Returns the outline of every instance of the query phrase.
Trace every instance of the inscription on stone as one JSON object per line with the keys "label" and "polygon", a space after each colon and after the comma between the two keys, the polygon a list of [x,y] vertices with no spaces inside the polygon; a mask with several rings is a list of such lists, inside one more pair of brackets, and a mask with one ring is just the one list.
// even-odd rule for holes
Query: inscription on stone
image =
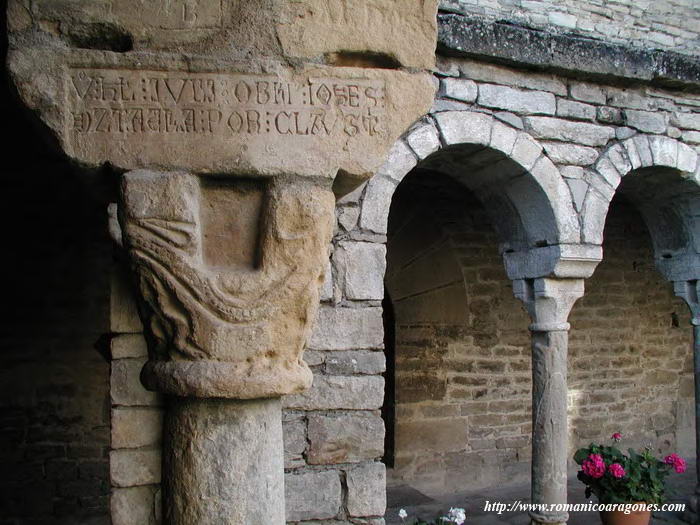
{"label": "inscription on stone", "polygon": [[372,80],[319,78],[297,83],[266,76],[231,75],[196,73],[81,69],[70,71],[68,90],[71,109],[69,128],[75,138],[89,134],[146,135],[198,134],[226,136],[240,135],[315,136],[373,136],[384,134],[385,89],[382,82]]}
{"label": "inscription on stone", "polygon": [[172,29],[176,30],[213,28],[220,25],[222,8],[220,0],[115,0],[112,5],[112,10],[119,19],[128,23],[133,22],[136,13],[141,25],[162,29]]}

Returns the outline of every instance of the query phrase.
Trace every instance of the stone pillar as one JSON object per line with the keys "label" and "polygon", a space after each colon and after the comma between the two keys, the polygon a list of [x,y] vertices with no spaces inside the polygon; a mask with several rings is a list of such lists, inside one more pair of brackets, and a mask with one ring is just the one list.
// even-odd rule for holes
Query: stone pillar
{"label": "stone pillar", "polygon": [[700,417],[700,280],[690,280],[688,281],[674,281],[674,293],[678,296],[685,300],[691,312],[691,323],[693,327],[694,384],[695,386],[695,411],[696,433],[695,437],[696,447],[696,476],[697,480],[695,493],[691,498],[685,517],[688,518],[690,523],[700,523],[700,460]]}
{"label": "stone pillar", "polygon": [[263,523],[282,525],[285,521],[281,395],[301,392],[310,386],[313,375],[301,357],[319,301],[318,288],[327,256],[335,200],[331,190],[308,180],[281,178],[263,183],[235,179],[212,181],[205,176],[137,170],[123,175],[119,213],[122,236],[141,295],[141,316],[150,339],[149,358],[141,373],[141,381],[150,389],[169,395],[164,424],[164,514],[167,525],[206,523],[241,525]]}
{"label": "stone pillar", "polygon": [[[567,386],[568,316],[575,302],[584,292],[584,279],[559,279],[514,280],[514,293],[525,305],[533,322],[530,326],[532,341],[532,369],[533,373],[532,398],[532,462],[531,499],[533,503],[562,504],[567,503],[567,469],[568,455],[567,408]],[[568,513],[559,511],[531,511],[531,524],[565,524],[568,519]]]}

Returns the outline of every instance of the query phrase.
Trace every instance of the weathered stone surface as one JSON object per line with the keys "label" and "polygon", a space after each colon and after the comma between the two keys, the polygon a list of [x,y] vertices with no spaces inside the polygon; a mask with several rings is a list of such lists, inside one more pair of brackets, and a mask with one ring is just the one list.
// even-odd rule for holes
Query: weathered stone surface
{"label": "weathered stone surface", "polygon": [[588,189],[588,184],[584,180],[578,179],[568,179],[567,182],[571,191],[575,206],[577,211],[581,212],[583,205]]}
{"label": "weathered stone surface", "polygon": [[307,443],[306,422],[300,417],[283,421],[284,460],[285,468],[295,468],[302,466],[306,463],[302,455],[306,451]]}
{"label": "weathered stone surface", "polygon": [[553,162],[572,165],[586,166],[593,163],[598,158],[599,154],[596,149],[580,145],[551,142],[548,142],[543,144],[547,154]]}
{"label": "weathered stone surface", "polygon": [[598,121],[611,124],[619,125],[623,124],[624,121],[621,109],[603,106],[597,108],[597,113],[596,117]]}
{"label": "weathered stone surface", "polygon": [[353,59],[361,66],[363,55],[371,53],[385,55],[405,66],[431,69],[435,62],[436,18],[437,0],[423,1],[413,0],[401,4],[399,9],[394,3],[368,2],[361,0],[351,0],[341,3],[325,0],[320,2],[305,0],[291,3],[277,22],[277,31],[285,54],[292,56],[311,57],[331,53],[341,53],[338,62],[342,64],[344,54],[348,54],[347,60],[350,66]]}
{"label": "weathered stone surface", "polygon": [[376,233],[385,234],[387,230],[388,210],[393,194],[396,189],[396,184],[386,177],[375,176],[367,183],[367,190],[362,205],[362,209],[360,219],[360,225],[363,229],[367,229]]}
{"label": "weathered stone surface", "polygon": [[[145,13],[134,0],[125,0],[112,10],[109,3],[40,1],[33,6],[32,27],[11,26],[9,61],[12,77],[24,102],[37,112],[58,144],[77,161],[95,166],[108,162],[124,170],[154,167],[246,175],[291,174],[333,178],[339,169],[357,179],[368,178],[385,158],[385,153],[399,135],[429,108],[435,88],[427,72],[402,72],[392,62],[413,68],[433,68],[436,0],[412,2],[398,10],[379,2],[371,6],[358,0],[341,3],[270,2],[264,5],[174,2],[150,4]],[[368,31],[378,23],[382,31]],[[304,154],[288,156],[290,149]],[[325,65],[317,63],[323,54]]]}
{"label": "weathered stone surface", "polygon": [[479,104],[488,107],[502,109],[527,114],[536,114],[553,115],[556,111],[556,100],[553,94],[548,92],[532,91],[521,90],[508,87],[491,84],[481,84],[479,87],[479,96],[478,100]]}
{"label": "weathered stone surface", "polygon": [[373,462],[356,467],[347,471],[347,482],[348,490],[347,505],[348,513],[352,516],[382,516],[386,509],[386,469],[383,463]]}
{"label": "weathered stone surface", "polygon": [[492,117],[484,114],[470,112],[448,111],[449,112],[438,113],[435,117],[444,139],[449,144],[457,144],[461,143],[486,145],[489,144],[492,121]]}
{"label": "weathered stone surface", "polygon": [[325,415],[309,415],[308,436],[310,445],[307,457],[310,464],[324,464],[353,463],[377,458],[382,456],[384,452],[384,422],[377,414],[359,412]]}
{"label": "weathered stone surface", "polygon": [[111,514],[112,525],[156,525],[155,504],[154,493],[156,488],[149,486],[138,486],[140,487],[121,488],[117,488],[112,491],[110,500]]}
{"label": "weathered stone surface", "polygon": [[292,473],[285,475],[284,481],[285,487],[286,521],[296,521],[308,519],[325,519],[334,517],[340,512],[341,498],[341,486],[338,471],[306,472],[299,474]]}
{"label": "weathered stone surface", "polygon": [[624,112],[626,124],[631,127],[639,130],[643,132],[656,133],[664,133],[667,127],[666,120],[663,114],[655,113],[644,111],[626,109]]}
{"label": "weathered stone surface", "polygon": [[325,370],[327,374],[334,375],[344,375],[365,374],[370,375],[383,373],[386,369],[386,360],[384,352],[372,351],[347,351],[343,352],[332,352],[325,360]]}
{"label": "weathered stone surface", "polygon": [[164,441],[166,449],[163,465],[164,472],[163,483],[165,499],[163,507],[165,523],[247,523],[254,517],[265,516],[268,523],[280,524],[284,522],[283,442],[280,399],[237,400],[223,399],[178,399],[172,400],[165,426]]}
{"label": "weathered stone surface", "polygon": [[468,59],[461,59],[457,62],[457,66],[464,76],[470,79],[486,82],[502,84],[506,85],[551,92],[560,95],[566,95],[567,91],[566,84],[559,79],[552,75],[523,72],[501,66]]}
{"label": "weathered stone surface", "polygon": [[382,406],[384,395],[384,379],[379,376],[360,376],[356,377],[336,376],[325,376],[315,375],[312,387],[305,393],[283,397],[283,401],[286,408],[291,408],[307,410],[327,410],[331,409],[370,410],[377,409]]}
{"label": "weathered stone surface", "polygon": [[111,448],[135,448],[158,445],[161,441],[163,426],[163,410],[151,408],[116,408],[112,410],[111,425]]}
{"label": "weathered stone surface", "polygon": [[606,96],[601,87],[591,84],[579,82],[572,82],[570,86],[570,94],[572,98],[586,102],[592,102],[598,104],[606,104]]}
{"label": "weathered stone surface", "polygon": [[131,280],[125,269],[120,266],[115,266],[112,272],[110,286],[110,327],[112,332],[117,333],[139,333],[143,331],[143,326],[139,318],[135,297],[135,292],[131,285]]}
{"label": "weathered stone surface", "polygon": [[142,334],[124,334],[113,337],[110,343],[112,358],[113,360],[125,358],[143,358],[148,357],[148,351],[146,342]]}
{"label": "weathered stone surface", "polygon": [[321,306],[312,336],[308,344],[309,348],[319,350],[349,350],[369,348],[383,348],[383,325],[381,308],[333,308]]}
{"label": "weathered stone surface", "polygon": [[566,117],[579,120],[594,120],[596,117],[596,107],[591,105],[560,98],[557,101],[556,115],[562,117]]}
{"label": "weathered stone surface", "polygon": [[381,300],[384,296],[384,275],[386,267],[386,245],[376,243],[343,241],[339,244],[334,253],[333,258],[337,271],[336,275],[344,287],[345,297],[352,300]]}
{"label": "weathered stone surface", "polygon": [[[346,231],[352,231],[357,225],[359,219],[360,209],[355,206],[346,206],[336,210],[337,220],[339,225]],[[326,286],[324,280],[324,287]]]}
{"label": "weathered stone surface", "polygon": [[378,175],[384,175],[400,182],[403,178],[416,164],[417,160],[414,154],[408,146],[401,140],[397,140],[389,152],[387,159],[377,172]]}
{"label": "weathered stone surface", "polygon": [[407,137],[407,142],[419,159],[423,159],[440,148],[439,134],[434,124],[430,122],[418,126],[411,130]]}
{"label": "weathered stone surface", "polygon": [[614,130],[610,128],[588,123],[578,122],[570,122],[565,120],[549,117],[526,117],[526,125],[536,138],[553,139],[577,143],[590,146],[601,146],[606,144],[610,139],[614,137]]}
{"label": "weathered stone surface", "polygon": [[449,78],[445,78],[441,80],[441,87],[440,91],[443,96],[450,98],[467,102],[473,102],[476,100],[478,92],[477,85],[474,81],[465,79]]}
{"label": "weathered stone surface", "polygon": [[127,449],[119,449],[110,452],[110,477],[113,486],[120,487],[128,487],[161,483],[161,453],[160,449],[141,449],[137,450]]}
{"label": "weathered stone surface", "polygon": [[671,115],[671,123],[683,129],[700,130],[700,113],[690,113],[676,112]]}
{"label": "weathered stone surface", "polygon": [[145,359],[121,359],[113,361],[111,367],[110,390],[112,405],[140,406],[149,406],[161,404],[161,398],[157,393],[146,390],[141,382],[140,377],[141,371],[146,361]]}
{"label": "weathered stone surface", "polygon": [[319,302],[318,289],[323,269],[327,264],[327,245],[331,236],[331,223],[335,199],[332,192],[309,183],[276,179],[265,185],[247,181],[201,179],[188,174],[139,171],[125,174],[122,185],[122,232],[147,305],[146,310],[156,343],[154,352],[159,358],[146,364],[142,377],[150,389],[176,394],[210,397],[255,398],[299,391],[311,383],[311,372],[299,359],[308,335],[307,324]]}

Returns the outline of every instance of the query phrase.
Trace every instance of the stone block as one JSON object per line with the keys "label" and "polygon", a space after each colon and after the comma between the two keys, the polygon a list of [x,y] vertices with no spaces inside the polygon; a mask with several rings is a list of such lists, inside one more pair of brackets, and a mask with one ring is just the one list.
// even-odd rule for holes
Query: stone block
{"label": "stone block", "polygon": [[412,149],[419,159],[423,159],[440,148],[440,143],[439,134],[434,124],[430,122],[418,126],[411,130],[406,139],[409,145]]}
{"label": "stone block", "polygon": [[461,59],[458,64],[459,69],[464,77],[478,81],[493,83],[551,92],[560,95],[567,95],[567,88],[564,83],[553,75],[532,73],[531,71],[525,72],[519,71],[506,67],[473,60]]}
{"label": "stone block", "polygon": [[141,334],[122,334],[113,337],[110,343],[112,358],[114,360],[125,358],[148,358],[148,348],[144,336]]}
{"label": "stone block", "polygon": [[490,146],[495,149],[501,151],[507,155],[511,154],[518,135],[518,131],[512,127],[497,121],[494,121],[490,142]]}
{"label": "stone block", "polygon": [[306,430],[306,423],[304,419],[300,417],[299,418],[283,421],[284,462],[286,468],[296,468],[305,464],[303,457],[307,445]]}
{"label": "stone block", "polygon": [[110,301],[110,328],[113,333],[136,333],[143,332],[143,326],[140,320],[134,292],[129,274],[126,269],[119,266],[115,266],[112,272],[111,278]]}
{"label": "stone block", "polygon": [[626,109],[624,112],[626,125],[644,132],[653,133],[665,133],[667,126],[666,119],[664,113],[654,113],[645,111]]}
{"label": "stone block", "polygon": [[333,278],[332,267],[330,259],[329,259],[326,265],[326,268],[324,274],[324,280],[323,284],[321,288],[319,300],[323,301],[330,301],[334,299],[334,293]]}
{"label": "stone block", "polygon": [[347,500],[347,508],[349,516],[383,516],[386,510],[386,469],[384,463],[373,462],[356,467],[347,471],[347,485],[348,489]]}
{"label": "stone block", "polygon": [[687,129],[696,130],[700,130],[700,113],[690,113],[676,112],[672,114],[672,115],[670,120],[672,124],[680,128]]}
{"label": "stone block", "polygon": [[603,146],[614,137],[614,129],[594,124],[581,122],[572,122],[551,117],[527,117],[525,120],[527,129],[530,129],[535,138],[562,140],[563,141],[572,142],[589,146]]}
{"label": "stone block", "polygon": [[596,85],[580,82],[572,82],[570,86],[570,93],[571,97],[577,100],[599,104],[606,104],[606,96],[603,90]]}
{"label": "stone block", "polygon": [[377,175],[383,175],[392,178],[399,183],[407,173],[411,171],[417,162],[416,156],[406,143],[401,140],[397,140],[389,151],[387,159],[377,172]]}
{"label": "stone block", "polygon": [[139,486],[141,487],[120,488],[116,488],[112,490],[110,502],[112,525],[156,525],[155,500],[154,495],[155,487],[151,486]]}
{"label": "stone block", "polygon": [[478,92],[477,85],[474,81],[465,79],[453,78],[445,78],[441,80],[440,87],[441,85],[440,91],[442,95],[448,98],[454,99],[466,102],[473,102],[476,100]]}
{"label": "stone block", "polygon": [[491,133],[492,117],[489,115],[479,113],[459,111],[447,111],[436,115],[435,117],[443,138],[447,144],[458,144],[462,143],[488,145]]}
{"label": "stone block", "polygon": [[677,146],[678,142],[670,138],[657,136],[658,137],[649,137],[649,143],[654,164],[673,167],[676,167],[678,151]]}
{"label": "stone block", "polygon": [[371,375],[384,373],[386,369],[386,360],[384,352],[378,351],[343,351],[344,352],[330,352],[325,360],[325,373],[332,375],[349,375],[362,374]]}
{"label": "stone block", "polygon": [[529,91],[491,84],[483,84],[479,86],[479,92],[478,103],[483,106],[516,112],[515,113],[553,115],[556,113],[556,101],[555,97],[552,93],[540,91]]}
{"label": "stone block", "polygon": [[129,487],[153,484],[157,484],[161,482],[161,449],[120,449],[110,451],[110,477],[112,485],[118,487]]}
{"label": "stone block", "polygon": [[136,448],[155,445],[161,443],[163,426],[163,410],[155,408],[116,408],[112,409],[111,426],[111,446],[116,449],[123,448]]}
{"label": "stone block", "polygon": [[366,229],[381,234],[387,234],[387,223],[390,205],[393,194],[396,189],[396,183],[386,177],[376,176],[369,181],[362,204],[360,223],[361,228]]}
{"label": "stone block", "polygon": [[146,361],[145,359],[120,359],[111,362],[110,391],[111,400],[113,405],[139,406],[151,406],[161,404],[161,398],[158,393],[146,390],[140,380],[140,376],[141,370]]}
{"label": "stone block", "polygon": [[356,300],[382,300],[384,296],[384,276],[386,269],[386,248],[384,244],[361,242],[343,241],[338,244],[333,256],[336,269],[336,274],[341,284],[344,288],[344,294],[347,299]]}
{"label": "stone block", "polygon": [[597,113],[596,117],[598,121],[609,124],[622,125],[624,121],[621,109],[603,106],[597,108]]}
{"label": "stone block", "polygon": [[567,183],[571,191],[574,203],[576,210],[580,212],[582,209],[583,205],[588,189],[588,184],[584,180],[578,179],[567,179]]}
{"label": "stone block", "polygon": [[[399,420],[396,429],[396,450],[404,450],[440,452],[456,451],[465,449],[469,436],[467,418],[453,418],[437,421],[431,420],[403,421]],[[440,431],[436,433],[436,426],[439,426]]]}
{"label": "stone block", "polygon": [[565,99],[558,99],[557,104],[556,115],[562,117],[580,120],[594,120],[596,117],[596,107],[591,105]]}
{"label": "stone block", "polygon": [[380,458],[384,452],[384,421],[376,414],[359,412],[355,413],[347,413],[324,415],[309,414],[308,439],[310,444],[307,459],[310,464],[325,464],[352,463]]}
{"label": "stone block", "polygon": [[353,206],[346,206],[344,207],[336,208],[336,215],[338,223],[345,231],[352,231],[356,226],[358,222],[360,210],[359,207]]}
{"label": "stone block", "polygon": [[319,309],[318,315],[313,332],[308,345],[308,349],[319,350],[347,350],[383,348],[383,330],[382,309],[378,307],[358,308],[336,308],[322,305]]}
{"label": "stone block", "polygon": [[339,409],[360,410],[372,410],[380,408],[383,404],[384,392],[384,379],[380,376],[363,376],[355,377],[314,375],[312,387],[302,394],[284,396],[283,401],[285,408],[290,408],[306,410],[335,410]]}
{"label": "stone block", "polygon": [[579,145],[554,142],[550,142],[542,144],[547,154],[553,162],[563,164],[582,166],[590,165],[598,158],[599,154],[597,150],[593,148]]}
{"label": "stone block", "polygon": [[338,471],[331,471],[295,473],[285,474],[285,487],[286,521],[315,520],[333,518],[339,513],[341,504],[341,485]]}

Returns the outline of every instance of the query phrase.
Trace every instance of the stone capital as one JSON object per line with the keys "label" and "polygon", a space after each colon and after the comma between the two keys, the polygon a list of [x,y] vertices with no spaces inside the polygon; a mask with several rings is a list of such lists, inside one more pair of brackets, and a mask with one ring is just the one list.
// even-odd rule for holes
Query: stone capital
{"label": "stone capital", "polygon": [[684,300],[690,309],[692,317],[691,322],[694,326],[700,326],[700,280],[690,280],[688,281],[674,281],[674,294]]}
{"label": "stone capital", "polygon": [[124,246],[129,255],[141,296],[143,322],[150,337],[150,360],[142,371],[142,380],[148,388],[180,396],[247,399],[270,397],[299,392],[309,387],[313,376],[301,357],[318,305],[318,290],[327,258],[335,199],[330,189],[303,179],[271,178],[263,182],[257,179],[199,177],[183,172],[170,173],[139,170],[123,175],[119,216]]}
{"label": "stone capital", "polygon": [[568,331],[570,326],[567,320],[574,303],[584,294],[584,279],[562,279],[540,278],[538,279],[522,279],[513,281],[514,295],[523,302],[532,320],[530,330],[535,332]]}

